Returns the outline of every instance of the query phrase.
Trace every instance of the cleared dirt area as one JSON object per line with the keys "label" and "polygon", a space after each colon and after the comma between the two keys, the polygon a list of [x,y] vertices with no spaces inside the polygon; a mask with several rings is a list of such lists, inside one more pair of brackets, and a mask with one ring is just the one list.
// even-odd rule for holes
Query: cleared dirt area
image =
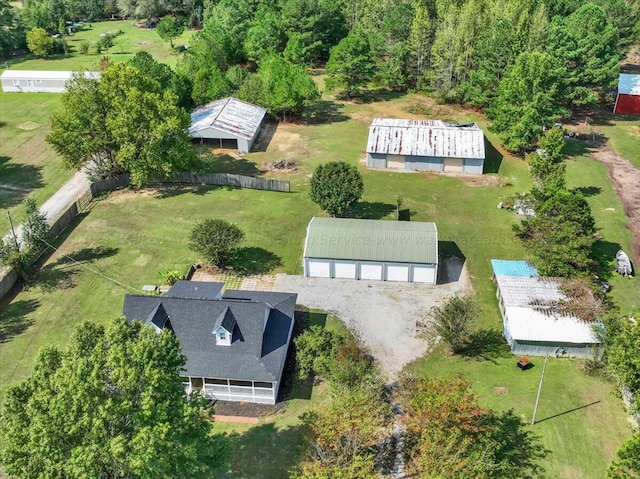
{"label": "cleared dirt area", "polygon": [[632,254],[635,259],[636,265],[640,258],[640,171],[631,163],[618,155],[607,146],[601,146],[590,150],[590,156],[608,167],[610,177],[611,177],[615,186],[616,192],[624,208],[625,214],[629,219],[627,226],[632,233],[634,237]]}
{"label": "cleared dirt area", "polygon": [[426,353],[432,347],[428,340],[416,335],[416,323],[425,319],[431,307],[438,304],[457,293],[462,293],[471,287],[466,268],[458,258],[452,257],[440,266],[442,274],[438,285],[434,287],[421,284],[340,279],[312,278],[282,274],[277,275],[274,290],[283,292],[292,291],[298,293],[298,303],[307,307],[319,309],[336,315],[368,349],[390,381],[396,379],[403,366]]}

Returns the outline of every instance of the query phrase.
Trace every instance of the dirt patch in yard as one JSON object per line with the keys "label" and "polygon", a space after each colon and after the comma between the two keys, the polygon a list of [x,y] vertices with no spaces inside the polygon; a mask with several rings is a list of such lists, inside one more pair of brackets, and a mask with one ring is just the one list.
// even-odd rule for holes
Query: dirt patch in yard
{"label": "dirt patch in yard", "polygon": [[298,292],[298,304],[332,313],[342,320],[376,359],[387,379],[393,381],[406,364],[423,355],[430,349],[431,345],[429,340],[419,336],[417,330],[418,322],[423,321],[432,306],[439,304],[455,294],[464,292],[471,288],[466,267],[459,258],[450,258],[441,265],[439,284],[435,287],[422,284],[341,279],[311,278],[281,274],[277,275],[274,291]]}
{"label": "dirt patch in yard", "polygon": [[27,121],[18,125],[18,128],[22,130],[28,131],[36,129],[40,126],[38,123],[31,121]]}
{"label": "dirt patch in yard", "polygon": [[640,170],[628,161],[618,155],[607,146],[600,146],[591,148],[590,156],[599,162],[607,166],[617,194],[623,206],[625,213],[629,220],[626,227],[632,232],[634,238],[631,255],[635,258],[636,265],[640,258]]}
{"label": "dirt patch in yard", "polygon": [[274,405],[266,404],[260,404],[247,402],[221,401],[217,400],[213,405],[215,415],[252,418],[256,418],[267,415],[278,413],[286,408],[286,402],[282,401]]}

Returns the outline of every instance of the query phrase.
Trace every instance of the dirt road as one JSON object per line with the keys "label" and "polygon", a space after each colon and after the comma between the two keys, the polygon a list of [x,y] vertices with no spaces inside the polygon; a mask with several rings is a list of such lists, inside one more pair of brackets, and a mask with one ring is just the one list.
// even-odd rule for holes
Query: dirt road
{"label": "dirt road", "polygon": [[607,166],[611,177],[615,186],[616,192],[623,206],[625,213],[629,220],[627,224],[628,229],[632,232],[634,239],[631,253],[635,264],[640,263],[640,170],[628,161],[621,157],[607,146],[601,146],[596,148],[592,148],[590,152],[591,157]]}

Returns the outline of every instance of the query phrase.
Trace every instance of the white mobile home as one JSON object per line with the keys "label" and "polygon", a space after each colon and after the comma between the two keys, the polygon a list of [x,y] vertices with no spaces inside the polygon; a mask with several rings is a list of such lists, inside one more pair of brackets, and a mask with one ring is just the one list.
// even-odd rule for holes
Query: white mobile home
{"label": "white mobile home", "polygon": [[189,129],[189,135],[193,138],[219,140],[222,146],[224,140],[236,140],[238,152],[243,153],[249,152],[260,131],[262,123],[266,114],[266,109],[234,98],[228,97],[197,108],[191,114],[191,125]]}
{"label": "white mobile home", "polygon": [[[51,71],[29,70],[5,70],[0,76],[3,92],[49,92],[58,93],[65,92],[67,82],[72,79],[77,72],[67,71]],[[100,79],[100,72],[83,72],[87,78]]]}
{"label": "white mobile home", "polygon": [[463,124],[446,123],[440,120],[418,120],[377,118],[371,123],[366,152],[366,167],[402,170],[473,174],[483,174],[485,155],[484,133],[475,123]]}

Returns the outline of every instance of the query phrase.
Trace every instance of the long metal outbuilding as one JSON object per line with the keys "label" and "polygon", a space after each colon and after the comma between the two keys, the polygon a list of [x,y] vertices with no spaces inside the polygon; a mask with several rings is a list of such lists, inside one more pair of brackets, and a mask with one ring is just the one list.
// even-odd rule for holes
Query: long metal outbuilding
{"label": "long metal outbuilding", "polygon": [[446,123],[440,120],[420,120],[375,118],[370,127],[366,152],[366,163],[367,167],[420,171],[430,171],[454,173],[483,174],[485,155],[484,133],[475,123],[461,124]]}
{"label": "long metal outbuilding", "polygon": [[197,108],[191,114],[191,125],[189,129],[189,135],[193,138],[213,140],[219,140],[222,145],[222,140],[236,140],[238,152],[243,153],[249,152],[260,131],[267,109],[230,97],[218,100]]}
{"label": "long metal outbuilding", "polygon": [[438,267],[438,249],[437,228],[434,222],[413,222],[313,217],[308,225],[303,256],[305,277],[340,278],[362,280],[395,281],[436,284]]}
{"label": "long metal outbuilding", "polygon": [[491,259],[491,263],[497,288],[496,294],[503,319],[503,334],[513,354],[539,356],[563,356],[589,358],[594,356],[596,347],[601,345],[593,327],[602,327],[601,323],[585,321],[561,308],[561,304],[569,299],[562,289],[562,284],[560,279],[539,276],[535,267],[525,261]]}
{"label": "long metal outbuilding", "polygon": [[[71,80],[74,74],[79,74],[78,72],[68,71],[51,71],[29,70],[16,70],[10,69],[4,71],[0,76],[3,92],[47,92],[60,93],[66,91],[67,82]],[[95,79],[100,79],[100,72],[81,72],[86,78]]]}

